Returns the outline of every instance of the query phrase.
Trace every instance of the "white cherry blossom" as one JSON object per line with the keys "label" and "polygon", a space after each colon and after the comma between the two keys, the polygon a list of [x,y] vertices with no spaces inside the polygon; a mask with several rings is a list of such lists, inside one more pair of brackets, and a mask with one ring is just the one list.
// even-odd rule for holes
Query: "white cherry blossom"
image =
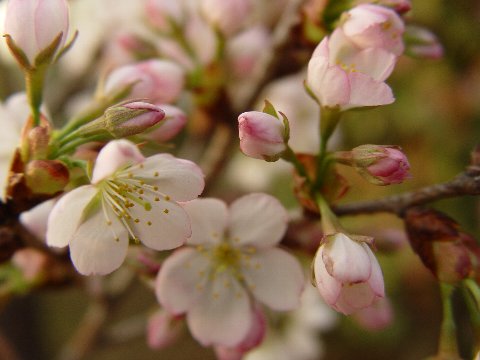
{"label": "white cherry blossom", "polygon": [[286,211],[276,199],[266,194],[251,194],[236,200],[228,209],[224,202],[216,199],[199,199],[184,204],[192,223],[192,236],[187,242],[188,246],[177,251],[164,262],[157,278],[156,291],[160,303],[174,315],[186,313],[187,323],[192,334],[201,344],[230,347],[237,345],[243,341],[252,327],[254,304],[254,300],[264,304],[275,310],[282,311],[294,309],[298,306],[304,280],[302,269],[294,257],[277,246],[286,231],[287,219]]}
{"label": "white cherry blossom", "polygon": [[49,246],[62,247],[69,245],[71,258],[77,270],[84,275],[97,274],[108,274],[120,266],[126,255],[129,238],[136,242],[140,242],[155,250],[164,250],[176,248],[184,243],[191,233],[188,216],[178,201],[187,201],[195,198],[202,192],[204,185],[203,173],[193,162],[175,158],[168,154],[158,154],[145,159],[134,144],[125,140],[117,140],[109,143],[100,151],[94,169],[90,185],[81,186],[63,196],[56,204],[49,216],[47,230],[47,242]]}

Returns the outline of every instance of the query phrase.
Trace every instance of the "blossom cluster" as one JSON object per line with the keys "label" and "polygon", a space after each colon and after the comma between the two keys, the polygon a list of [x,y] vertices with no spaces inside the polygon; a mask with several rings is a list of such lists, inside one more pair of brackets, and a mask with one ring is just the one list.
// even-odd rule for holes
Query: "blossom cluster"
{"label": "blossom cluster", "polygon": [[[76,32],[69,42],[70,12],[67,0],[8,0],[4,32],[7,46],[24,75],[26,92],[12,96],[0,106],[0,200],[33,236],[40,251],[16,253],[12,260],[32,283],[48,277],[48,260],[55,261],[68,254],[75,270],[84,276],[111,274],[121,267],[146,282],[158,301],[157,310],[148,323],[147,337],[150,347],[161,348],[174,343],[182,335],[184,322],[195,340],[203,346],[212,347],[219,359],[259,359],[267,353],[304,360],[316,358],[320,352],[316,332],[331,327],[335,320],[332,309],[346,315],[353,314],[372,330],[388,325],[392,318],[380,264],[375,254],[375,240],[369,236],[351,233],[335,213],[334,208],[353,183],[338,168],[348,166],[371,184],[383,186],[399,184],[411,178],[409,161],[400,146],[361,144],[348,151],[330,150],[338,128],[344,114],[394,103],[395,97],[386,81],[404,53],[438,59],[442,51],[436,37],[425,29],[406,26],[403,15],[412,7],[409,1],[358,1],[339,4],[336,17],[329,20],[332,2],[307,2],[300,7],[302,27],[295,23],[285,41],[301,34],[294,46],[306,46],[308,56],[296,56],[305,62],[290,66],[301,72],[285,80],[280,96],[268,86],[272,59],[290,48],[279,43],[279,10],[252,0],[147,0],[141,4],[142,26],[128,32],[115,32],[99,53],[97,88],[83,99],[69,102],[64,109],[50,113],[44,102],[44,88],[55,82],[46,75],[61,57],[75,51]],[[245,156],[271,163],[281,160],[290,164],[298,211],[290,211],[274,196],[266,192],[226,192],[224,185],[212,188],[224,179],[222,172],[235,167],[237,146]],[[306,241],[301,246],[291,244],[298,213],[304,214]],[[464,275],[447,277],[460,281],[474,276],[477,252],[463,249],[469,265]],[[254,109],[263,94],[272,95],[259,111]],[[287,16],[293,5],[284,0],[281,7]],[[306,114],[313,119],[308,126],[301,120]],[[274,328],[285,319],[287,329]],[[275,97],[284,98],[277,110]],[[241,176],[255,175],[242,168]],[[311,284],[304,280],[309,267]],[[453,242],[472,247],[471,241]],[[301,230],[293,238],[305,235]]]}

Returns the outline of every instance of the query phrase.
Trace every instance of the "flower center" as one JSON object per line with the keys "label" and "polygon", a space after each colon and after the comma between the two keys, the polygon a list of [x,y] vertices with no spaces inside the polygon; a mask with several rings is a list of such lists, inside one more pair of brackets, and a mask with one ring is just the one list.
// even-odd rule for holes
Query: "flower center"
{"label": "flower center", "polygon": [[241,253],[239,249],[232,247],[226,240],[218,245],[213,249],[211,254],[213,263],[215,268],[216,272],[223,272],[227,270],[227,269],[231,269],[235,271],[239,269],[240,262],[241,258]]}

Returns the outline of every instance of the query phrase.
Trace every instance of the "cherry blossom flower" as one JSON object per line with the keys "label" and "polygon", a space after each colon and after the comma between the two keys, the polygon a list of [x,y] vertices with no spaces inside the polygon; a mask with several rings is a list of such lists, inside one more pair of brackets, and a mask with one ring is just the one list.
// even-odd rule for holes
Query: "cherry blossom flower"
{"label": "cherry blossom flower", "polygon": [[188,246],[175,252],[164,263],[157,278],[156,293],[160,302],[167,310],[176,315],[186,313],[187,323],[192,334],[201,344],[230,347],[238,345],[245,339],[252,326],[253,299],[277,311],[291,310],[298,306],[300,294],[303,288],[303,271],[294,257],[285,251],[276,247],[286,230],[287,215],[285,210],[275,198],[265,194],[250,194],[235,201],[228,209],[225,203],[216,199],[199,199],[184,204],[192,223],[192,236],[187,242]]}
{"label": "cherry blossom flower", "polygon": [[341,29],[337,28],[330,37],[325,37],[315,50],[308,64],[307,85],[310,91],[322,106],[332,108],[338,108],[342,111],[358,107],[383,105],[392,103],[394,99],[391,89],[383,81],[392,73],[396,60],[396,55],[384,49],[372,47],[364,49],[359,48],[347,38]]}
{"label": "cherry blossom flower", "polygon": [[235,33],[243,26],[253,10],[252,3],[248,0],[201,0],[201,9],[204,16],[213,26],[225,35],[229,36]]}
{"label": "cherry blossom flower", "polygon": [[324,299],[332,308],[347,315],[370,306],[380,298],[384,298],[384,285],[382,272],[377,260],[367,244],[363,242],[358,242],[341,233],[327,235],[325,241],[319,248],[314,260],[314,269],[315,281],[317,288]]}
{"label": "cherry blossom flower", "polygon": [[84,275],[97,274],[107,274],[118,268],[125,258],[130,238],[156,250],[172,249],[182,245],[191,233],[188,216],[184,210],[177,202],[194,199],[202,192],[204,185],[203,176],[200,169],[190,161],[177,159],[168,154],[158,154],[145,159],[133,143],[125,140],[117,140],[109,143],[100,151],[94,168],[90,185],[81,186],[63,196],[57,203],[50,214],[47,227],[47,245],[61,247],[69,245],[71,258],[76,269]]}

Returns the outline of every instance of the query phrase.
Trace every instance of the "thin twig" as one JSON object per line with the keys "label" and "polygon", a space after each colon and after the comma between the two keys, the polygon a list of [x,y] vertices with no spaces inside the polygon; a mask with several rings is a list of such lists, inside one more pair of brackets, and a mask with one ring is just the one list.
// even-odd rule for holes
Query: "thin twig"
{"label": "thin twig", "polygon": [[388,212],[396,214],[401,217],[407,208],[414,206],[422,205],[442,199],[471,195],[480,195],[480,172],[477,168],[472,168],[458,175],[449,182],[428,186],[415,191],[405,193],[391,196],[376,200],[359,202],[337,206],[333,210],[338,215],[348,215],[367,214],[381,212]]}

